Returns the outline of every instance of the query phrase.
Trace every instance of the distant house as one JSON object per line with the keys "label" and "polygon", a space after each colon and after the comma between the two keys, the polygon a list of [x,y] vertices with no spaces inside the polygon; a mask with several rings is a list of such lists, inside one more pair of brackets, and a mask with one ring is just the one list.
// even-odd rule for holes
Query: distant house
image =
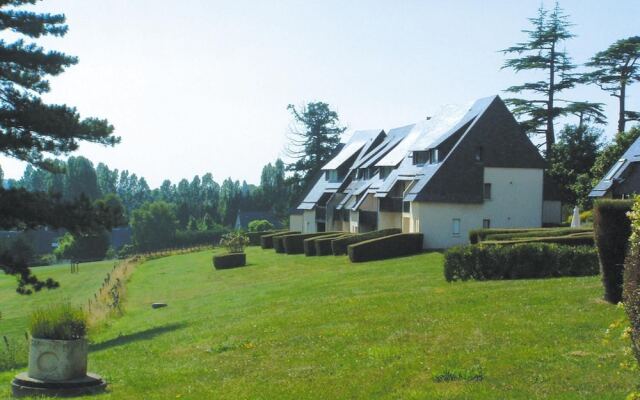
{"label": "distant house", "polygon": [[270,222],[275,228],[282,228],[282,224],[280,220],[271,212],[267,211],[247,211],[239,210],[236,219],[234,226],[234,229],[241,230],[247,230],[249,223],[255,220],[266,220]]}
{"label": "distant house", "polygon": [[[341,152],[322,169],[332,171],[338,168],[348,172],[344,176],[337,172],[324,174],[298,207],[305,215],[302,231],[337,230],[359,232],[395,227],[407,232],[419,232],[424,234],[423,248],[442,248],[467,243],[468,230],[485,227],[540,227],[544,223],[560,223],[560,203],[545,187],[545,161],[499,97],[493,96],[481,99],[466,107],[448,106],[432,117],[417,123],[389,130],[388,135],[381,131],[377,136],[359,140],[358,150],[345,157]],[[311,219],[305,216],[315,210]]]}
{"label": "distant house", "polygon": [[638,138],[626,151],[623,155],[609,170],[597,185],[593,189],[588,196],[598,198],[626,198],[636,194],[640,194],[640,138]]}

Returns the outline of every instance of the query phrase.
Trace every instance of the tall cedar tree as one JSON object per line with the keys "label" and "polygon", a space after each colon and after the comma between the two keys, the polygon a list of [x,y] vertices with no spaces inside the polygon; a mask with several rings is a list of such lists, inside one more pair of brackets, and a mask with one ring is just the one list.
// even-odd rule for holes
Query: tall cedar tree
{"label": "tall cedar tree", "polygon": [[287,155],[296,161],[287,165],[287,170],[294,172],[293,183],[296,187],[292,191],[297,195],[309,185],[322,166],[329,161],[335,149],[340,144],[341,134],[347,129],[340,125],[338,113],[330,109],[329,104],[322,102],[311,102],[298,109],[290,103],[287,108],[292,114],[294,120],[290,130],[289,145],[286,150]]}
{"label": "tall cedar tree", "polygon": [[589,73],[585,74],[583,78],[586,82],[595,84],[618,99],[619,105],[618,128],[617,132],[620,133],[625,131],[626,122],[640,120],[640,112],[627,111],[625,103],[627,94],[627,87],[635,82],[640,81],[640,36],[636,36],[619,40],[603,51],[597,53],[586,65],[596,69]]}
{"label": "tall cedar tree", "polygon": [[514,114],[518,117],[526,117],[521,123],[526,132],[533,134],[545,134],[546,153],[549,158],[555,141],[554,119],[568,113],[579,115],[581,120],[586,117],[603,119],[602,104],[586,102],[576,103],[556,98],[557,94],[573,87],[579,80],[572,72],[575,68],[566,52],[560,49],[561,43],[575,36],[567,30],[571,25],[557,2],[554,9],[550,11],[541,6],[536,17],[529,19],[533,26],[533,30],[522,30],[528,35],[529,40],[501,51],[505,54],[517,54],[518,58],[507,59],[502,68],[511,68],[517,72],[529,70],[540,70],[545,72],[545,78],[538,81],[510,87],[506,91],[511,93],[520,94],[524,92],[531,93],[540,97],[534,99],[516,98],[509,98],[504,101],[510,105]]}
{"label": "tall cedar tree", "polygon": [[[93,118],[81,119],[75,108],[64,105],[46,104],[39,97],[50,90],[47,76],[57,76],[68,67],[77,63],[77,58],[55,51],[47,51],[29,40],[49,35],[62,37],[68,30],[63,14],[42,14],[21,10],[20,6],[32,4],[37,0],[9,0],[0,2],[0,29],[6,33],[10,31],[19,38],[11,43],[0,39],[0,152],[51,172],[60,172],[60,164],[48,157],[67,154],[77,149],[80,141],[111,145],[116,145],[120,138],[113,136],[113,127],[105,120]],[[0,229],[23,229],[41,226],[63,227],[74,233],[80,234],[98,231],[121,223],[122,210],[113,210],[104,200],[93,203],[84,195],[71,201],[63,201],[59,195],[40,192],[29,192],[24,189],[0,189]],[[56,287],[57,283],[49,279],[43,282],[32,275],[28,267],[28,259],[3,249],[0,253],[0,270],[18,277],[18,293],[29,293],[33,290]]]}

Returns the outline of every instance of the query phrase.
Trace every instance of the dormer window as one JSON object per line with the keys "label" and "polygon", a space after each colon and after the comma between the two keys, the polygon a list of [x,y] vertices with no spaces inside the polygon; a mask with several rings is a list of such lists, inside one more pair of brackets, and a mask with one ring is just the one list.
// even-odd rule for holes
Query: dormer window
{"label": "dormer window", "polygon": [[325,179],[330,182],[337,182],[338,180],[338,171],[336,170],[327,170],[325,173]]}
{"label": "dormer window", "polygon": [[430,152],[428,151],[414,151],[413,154],[413,164],[416,165],[424,165],[424,164],[429,162],[430,158]]}
{"label": "dormer window", "polygon": [[428,152],[430,153],[429,162],[429,163],[433,164],[439,162],[439,154],[438,149],[432,149]]}

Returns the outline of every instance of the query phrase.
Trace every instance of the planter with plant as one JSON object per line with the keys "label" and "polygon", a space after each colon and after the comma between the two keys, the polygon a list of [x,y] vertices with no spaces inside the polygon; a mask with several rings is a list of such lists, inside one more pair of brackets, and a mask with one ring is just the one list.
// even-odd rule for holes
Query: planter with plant
{"label": "planter with plant", "polygon": [[227,254],[218,255],[214,255],[213,260],[214,267],[217,269],[225,269],[238,267],[246,265],[246,255],[243,248],[249,244],[249,239],[243,232],[238,231],[229,233],[223,236],[220,243],[223,246],[227,248],[228,252]]}

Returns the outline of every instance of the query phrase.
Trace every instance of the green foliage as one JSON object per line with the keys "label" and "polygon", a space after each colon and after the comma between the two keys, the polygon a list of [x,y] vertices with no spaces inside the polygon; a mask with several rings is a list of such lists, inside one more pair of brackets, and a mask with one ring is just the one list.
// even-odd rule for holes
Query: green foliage
{"label": "green foliage", "polygon": [[[498,241],[550,237],[557,237],[582,233],[591,233],[594,231],[589,228],[545,228],[543,229],[536,229],[520,232],[511,232],[503,233],[504,230],[496,229],[489,229],[482,233],[485,241]],[[493,233],[494,230],[498,233]]]}
{"label": "green foliage", "polygon": [[58,240],[59,245],[54,251],[55,256],[59,259],[70,259],[74,261],[83,262],[100,260],[104,259],[110,244],[110,236],[107,231],[103,231],[98,234],[75,236],[70,233],[66,233],[63,237]]}
{"label": "green foliage", "polygon": [[444,275],[447,281],[467,280],[471,279],[480,280],[523,279],[569,276],[579,276],[596,275],[598,271],[597,251],[592,247],[586,246],[567,246],[543,243],[527,243],[511,245],[476,245],[458,246],[448,249],[445,253]]}
{"label": "green foliage", "polygon": [[552,243],[573,246],[594,246],[594,236],[593,232],[585,232],[581,233],[577,233],[561,236],[524,237],[500,240],[486,240],[481,243],[483,245],[508,245],[528,243]]}
{"label": "green foliage", "polygon": [[220,242],[221,238],[227,231],[226,229],[219,227],[220,228],[208,230],[188,231],[180,230],[176,231],[175,238],[171,247],[184,248],[196,246],[209,245],[213,246]]}
{"label": "green foliage", "polygon": [[157,202],[147,203],[132,213],[131,219],[132,237],[134,245],[138,251],[149,251],[159,249],[172,247],[176,234],[177,222],[174,207],[167,203],[158,200]]}
{"label": "green foliage", "polygon": [[318,236],[310,238],[304,239],[303,243],[303,247],[305,256],[313,256],[317,255],[316,250],[316,244],[317,240],[322,239],[330,239],[339,237],[344,236],[342,232],[339,233],[329,234],[322,236]]}
{"label": "green foliage", "polygon": [[484,378],[484,373],[482,367],[477,364],[467,369],[455,368],[446,368],[442,370],[437,371],[433,373],[433,380],[436,382],[471,381],[482,381]]}
{"label": "green foliage", "polygon": [[249,238],[249,245],[257,246],[260,245],[261,237],[265,235],[267,235],[286,232],[286,230],[268,230],[266,231],[248,232],[247,235]]}
{"label": "green foliage", "polygon": [[359,242],[348,246],[348,255],[351,262],[360,262],[385,259],[416,254],[422,252],[423,234],[419,233],[400,233]]}
{"label": "green foliage", "polygon": [[333,255],[332,242],[337,239],[341,239],[352,236],[354,235],[349,233],[345,233],[339,236],[323,237],[317,238],[314,240],[315,248],[315,254],[319,256]]}
{"label": "green foliage", "polygon": [[29,325],[29,330],[33,338],[61,340],[73,340],[85,338],[87,330],[87,315],[81,308],[72,306],[70,303],[61,303],[52,305],[34,310],[31,315]]}
{"label": "green foliage", "polygon": [[249,245],[249,239],[244,233],[240,231],[232,232],[223,235],[219,245],[226,247],[229,253],[242,253],[245,247]]}
{"label": "green foliage", "polygon": [[274,227],[272,223],[266,220],[254,220],[250,222],[249,221],[248,228],[249,232],[259,232],[273,230]]}
{"label": "green foliage", "polygon": [[401,229],[395,228],[389,228],[370,232],[347,236],[331,241],[332,250],[334,255],[342,255],[347,254],[347,249],[349,245],[361,242],[367,240],[395,234],[401,233]]}
{"label": "green foliage", "polygon": [[286,252],[284,245],[284,237],[289,235],[283,235],[281,236],[277,235],[279,236],[274,236],[272,240],[273,242],[273,248],[276,253],[282,254]]}
{"label": "green foliage", "polygon": [[274,248],[274,243],[273,241],[274,237],[279,236],[290,234],[299,234],[302,232],[296,231],[283,231],[279,232],[275,232],[271,234],[266,234],[261,236],[260,239],[260,244],[262,249],[270,249]]}
{"label": "green foliage", "polygon": [[624,306],[630,322],[632,346],[636,359],[640,364],[640,197],[636,197],[632,209],[629,215],[631,222],[631,234],[629,240],[629,253],[624,262],[623,289],[623,294]]}
{"label": "green foliage", "polygon": [[627,252],[631,230],[631,223],[627,215],[633,206],[633,201],[619,200],[600,200],[595,202],[594,209],[594,224],[595,238],[600,262],[602,278],[604,289],[604,299],[615,304],[622,300],[623,266]]}
{"label": "green foliage", "polygon": [[624,153],[639,136],[640,138],[640,126],[634,126],[626,132],[618,133],[614,138],[613,142],[603,148],[601,152],[595,161],[590,174],[593,177],[592,186],[595,186],[605,175],[615,163],[621,158]]}
{"label": "green foliage", "polygon": [[[319,237],[336,234],[340,232],[317,232],[315,233],[291,234],[280,237],[278,239],[282,240],[282,245],[286,254],[304,254],[304,240],[308,238]],[[274,243],[274,249],[275,247],[275,241]]]}
{"label": "green foliage", "polygon": [[246,254],[243,252],[232,252],[228,254],[216,255],[213,256],[213,264],[216,269],[227,269],[239,267],[246,265]]}

